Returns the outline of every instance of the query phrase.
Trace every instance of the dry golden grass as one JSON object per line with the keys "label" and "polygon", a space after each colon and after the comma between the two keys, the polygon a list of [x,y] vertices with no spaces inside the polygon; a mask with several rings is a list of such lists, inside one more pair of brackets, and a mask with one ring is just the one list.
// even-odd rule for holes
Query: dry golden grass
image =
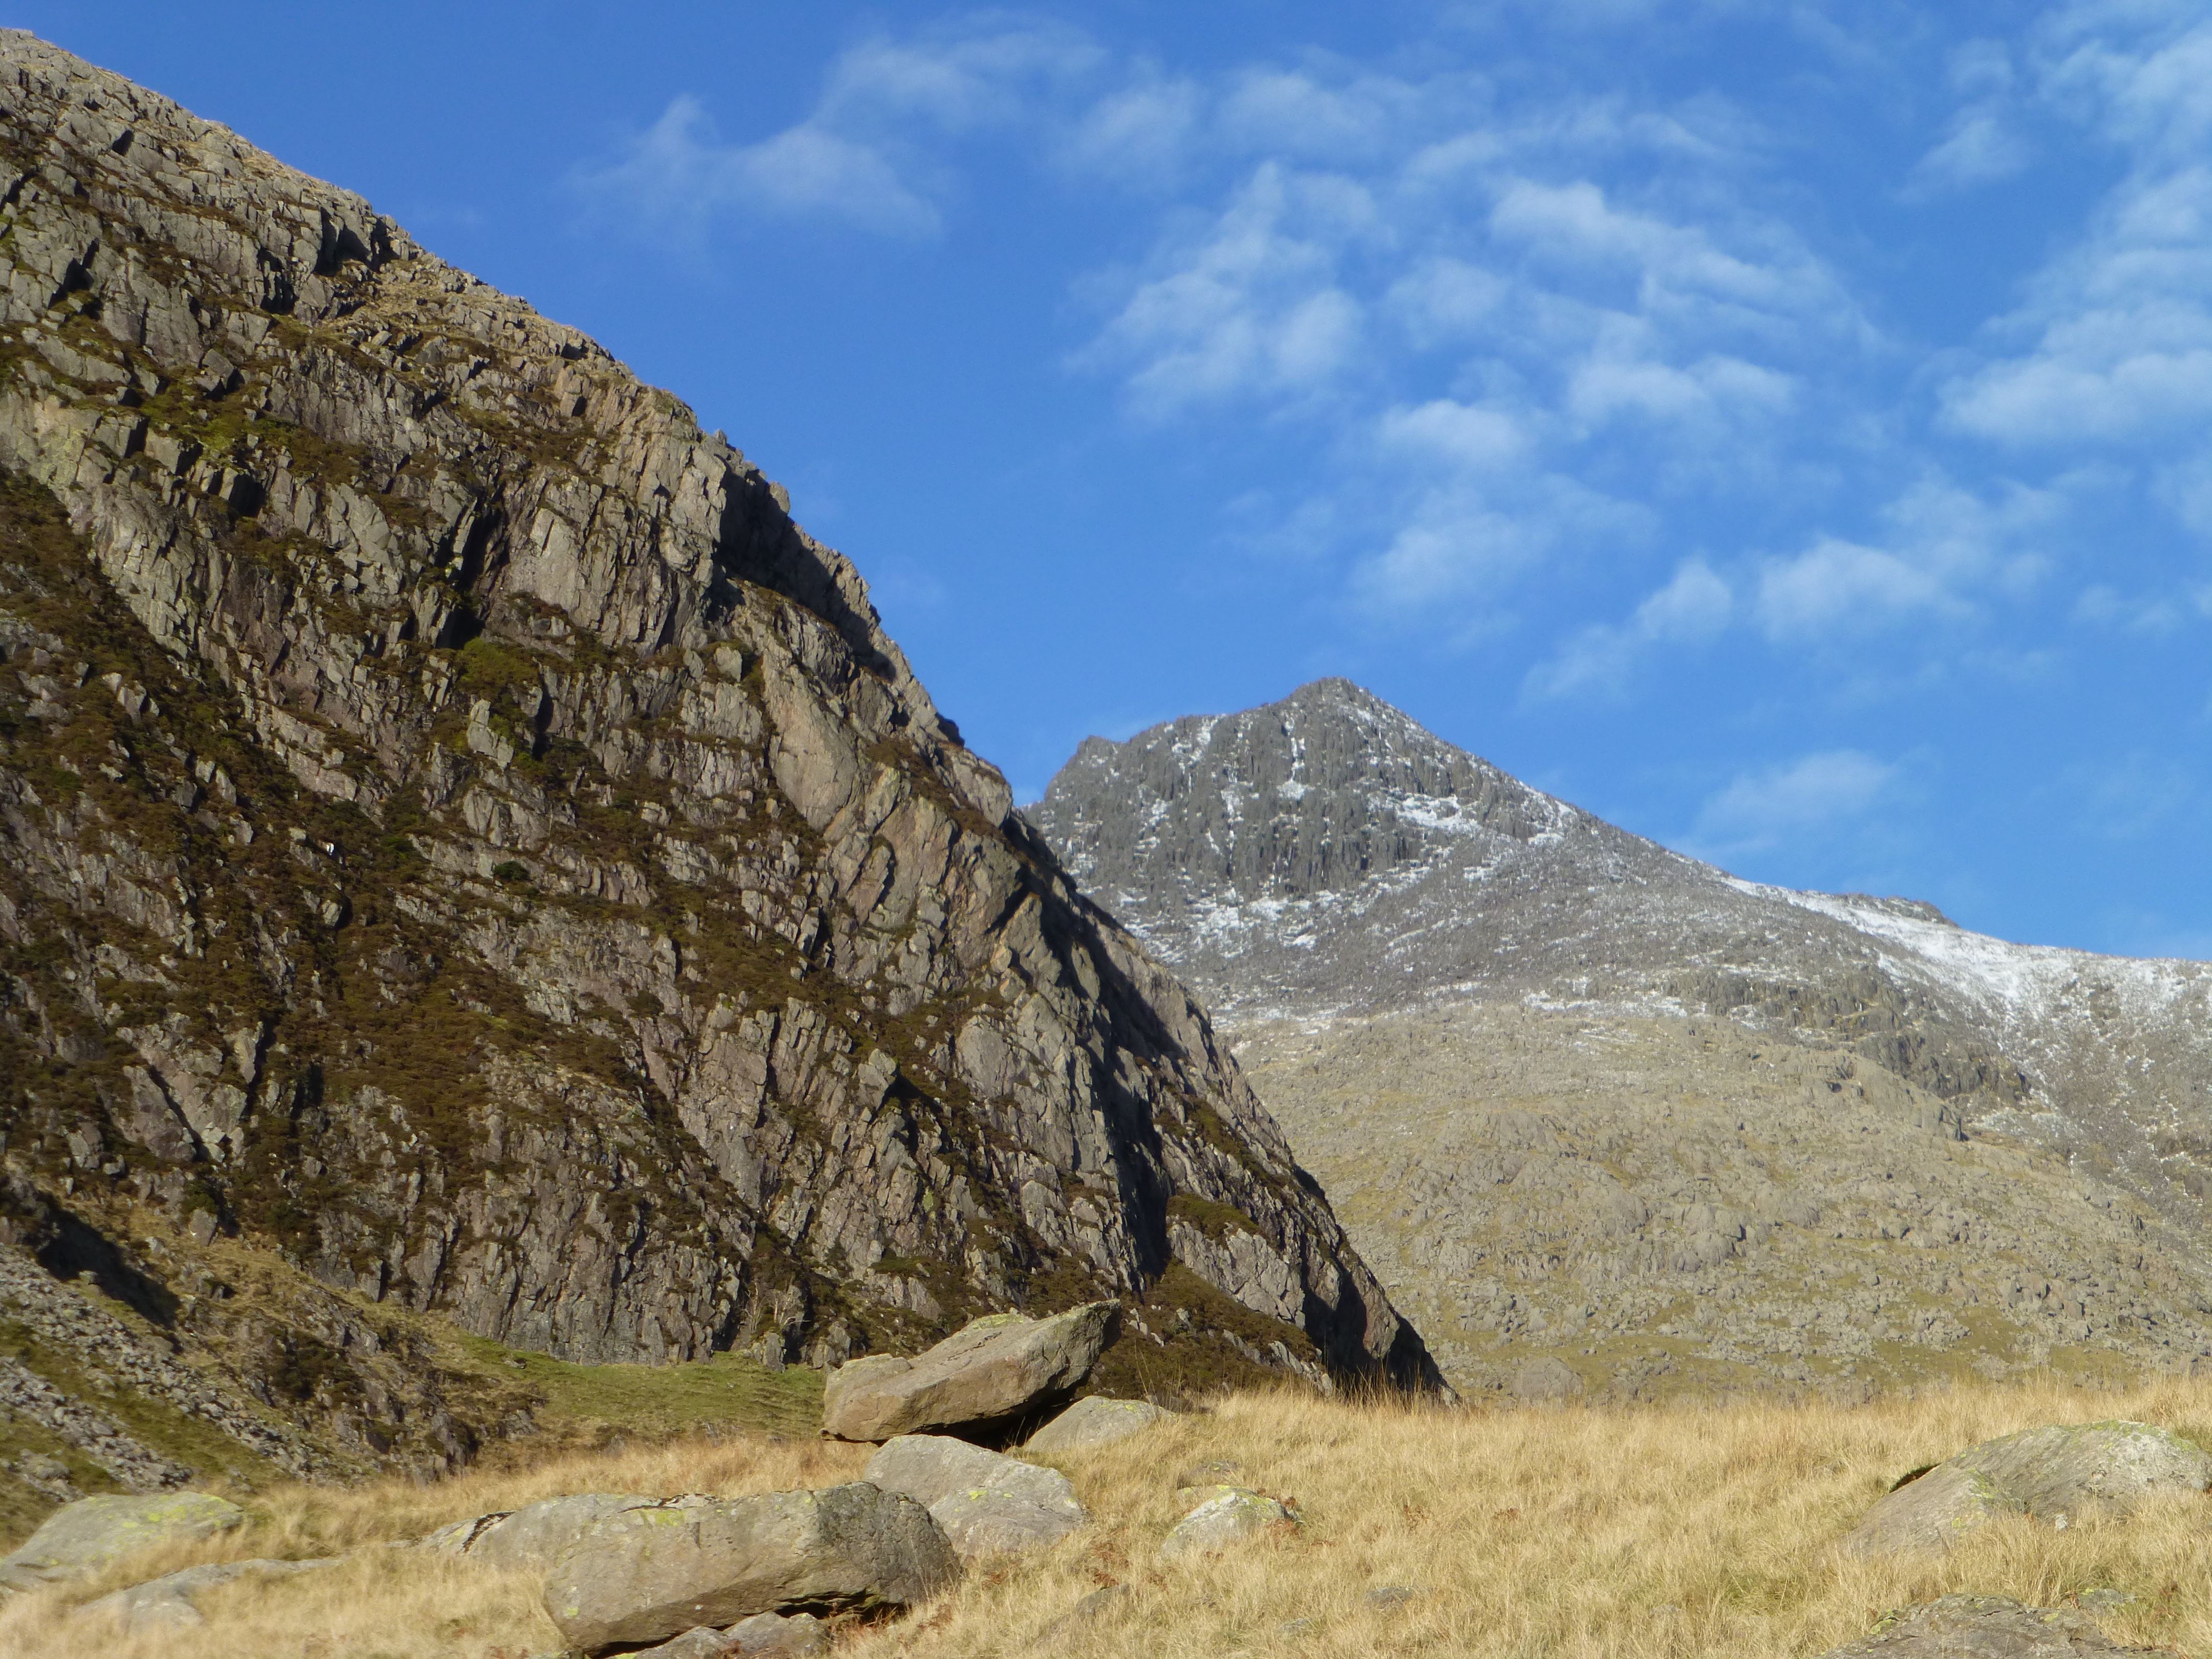
{"label": "dry golden grass", "polygon": [[[1349,1659],[1417,1654],[1630,1659],[1816,1654],[1862,1633],[1886,1610],[1961,1589],[2008,1595],[2045,1606],[2106,1587],[2138,1598],[2099,1618],[2116,1638],[2212,1654],[2212,1498],[2174,1499],[2124,1518],[2085,1517],[2063,1533],[2027,1520],[1990,1525],[1946,1559],[1867,1564],[1843,1559],[1832,1542],[1900,1474],[1988,1437],[2039,1424],[2128,1417],[2164,1425],[2212,1446],[2212,1385],[2168,1380],[2106,1393],[2048,1382],[1882,1399],[1863,1406],[1775,1402],[1486,1412],[1321,1401],[1294,1394],[1243,1395],[1098,1453],[1061,1459],[1095,1522],[1042,1557],[981,1572],[911,1620],[844,1632],[839,1659],[967,1659],[1033,1655],[1218,1659],[1246,1653]],[[191,1559],[310,1553],[418,1534],[448,1520],[566,1491],[744,1492],[830,1484],[858,1475],[868,1448],[755,1439],[562,1459],[527,1472],[340,1492],[292,1487],[266,1495],[252,1529],[67,1594],[25,1598],[0,1611],[0,1659],[99,1653],[102,1659],[517,1659],[559,1646],[527,1581],[397,1551],[368,1551],[333,1571],[209,1594],[201,1628],[120,1640],[70,1611],[97,1591]],[[1157,1547],[1180,1514],[1173,1477],[1190,1463],[1223,1456],[1242,1462],[1251,1484],[1297,1502],[1305,1524],[1208,1561],[1161,1565]],[[1048,1632],[1080,1598],[1109,1581],[1132,1590],[1105,1614]],[[1395,1611],[1370,1607],[1364,1592],[1388,1584],[1422,1592]]]}

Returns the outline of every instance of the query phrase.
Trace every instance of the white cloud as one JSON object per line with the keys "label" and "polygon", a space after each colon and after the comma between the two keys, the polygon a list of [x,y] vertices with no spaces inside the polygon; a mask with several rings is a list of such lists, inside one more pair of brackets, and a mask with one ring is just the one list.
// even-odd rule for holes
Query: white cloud
{"label": "white cloud", "polygon": [[1698,817],[1698,837],[1704,844],[1736,854],[1774,846],[1785,837],[1832,829],[1869,814],[1895,790],[1900,768],[1853,749],[1814,753],[1788,763],[1738,775],[1705,801]]}
{"label": "white cloud", "polygon": [[2039,92],[2052,107],[2073,112],[2121,151],[2127,171],[2100,204],[2083,236],[2035,276],[2027,302],[1992,330],[1993,354],[1942,387],[1943,413],[1954,428],[2012,447],[2058,448],[2166,442],[2197,447],[2212,407],[2212,168],[2204,162],[2204,142],[2212,137],[2212,27],[2195,18],[2180,28],[2159,7],[2062,7],[2049,27]]}
{"label": "white cloud", "polygon": [[2031,149],[2012,120],[2001,109],[1980,105],[1960,112],[1946,137],[1917,162],[1908,185],[1909,193],[1922,197],[1945,194],[2015,176],[2025,169],[2032,157]]}
{"label": "white cloud", "polygon": [[640,222],[645,228],[696,238],[715,220],[732,210],[823,216],[890,234],[928,234],[939,225],[937,209],[905,182],[889,159],[876,149],[811,123],[799,125],[754,144],[727,144],[699,100],[687,94],[675,98],[654,125],[630,142],[618,161],[574,174],[578,191],[602,209]]}
{"label": "white cloud", "polygon": [[1531,439],[1520,421],[1509,412],[1439,398],[1413,408],[1395,408],[1385,412],[1378,425],[1377,440],[1384,448],[1454,472],[1487,472],[1524,461],[1528,454]]}
{"label": "white cloud", "polygon": [[1736,606],[1733,589],[1701,558],[1685,560],[1668,585],[1644,599],[1626,626],[1595,625],[1581,630],[1551,659],[1532,670],[1523,682],[1523,696],[1534,700],[1620,695],[1625,689],[1639,658],[1654,644],[1694,645],[1710,642],[1727,629]]}
{"label": "white cloud", "polygon": [[1126,185],[1161,185],[1173,181],[1184,168],[1205,112],[1206,97],[1200,87],[1188,78],[1146,78],[1133,85],[1118,88],[1096,101],[1079,118],[1061,151],[1064,160],[1075,169]]}
{"label": "white cloud", "polygon": [[2071,611],[2075,621],[2137,635],[2160,635],[2172,633],[2186,623],[2190,611],[2197,608],[2196,596],[2129,597],[2110,585],[2096,584],[2082,590]]}
{"label": "white cloud", "polygon": [[1754,610],[1762,629],[1776,643],[1867,634],[1910,622],[1963,622],[1991,597],[2025,598],[2040,580],[2048,562],[2033,547],[2063,506],[2056,494],[2014,486],[1990,502],[1937,476],[1916,483],[1884,510],[1887,545],[1871,545],[1832,536],[1820,537],[1802,554],[1762,562]]}
{"label": "white cloud", "polygon": [[1301,175],[1269,162],[1258,169],[1230,206],[1196,240],[1161,261],[1165,268],[1138,285],[1082,361],[1124,364],[1134,405],[1152,416],[1249,394],[1303,397],[1317,390],[1357,362],[1365,329],[1365,307],[1337,279],[1343,244],[1372,214],[1362,191],[1340,179]]}
{"label": "white cloud", "polygon": [[1224,99],[1221,120],[1224,138],[1245,150],[1284,159],[1301,159],[1338,166],[1387,153],[1418,118],[1429,90],[1395,76],[1341,69],[1334,75],[1257,67],[1234,75]]}
{"label": "white cloud", "polygon": [[[1634,108],[1613,99],[1537,100],[1508,110],[1484,82],[1459,73],[1390,77],[1319,58],[1289,68],[1244,71],[1176,98],[1168,114],[1188,178],[1259,151],[1206,217],[1180,217],[1112,295],[1097,337],[1073,361],[1121,379],[1133,409],[1148,419],[1220,419],[1228,410],[1293,413],[1330,442],[1338,460],[1316,488],[1347,500],[1330,519],[1353,541],[1352,592],[1361,611],[1449,635],[1507,612],[1514,585],[1551,556],[1630,550],[1655,517],[1622,495],[1741,490],[1802,416],[1808,371],[1859,349],[1868,331],[1841,284],[1787,224],[1747,205],[1737,174],[1749,135],[1735,117]],[[1645,179],[1607,187],[1604,173]]]}
{"label": "white cloud", "polygon": [[815,121],[849,127],[882,126],[913,119],[949,132],[1012,125],[1033,114],[1032,99],[1040,89],[1066,83],[1101,65],[1105,54],[1087,36],[1071,29],[1046,25],[1027,25],[902,40],[877,36],[847,51],[832,71]]}
{"label": "white cloud", "polygon": [[900,40],[876,37],[850,48],[833,65],[818,103],[806,118],[757,142],[729,143],[700,99],[689,94],[676,96],[653,126],[627,142],[612,161],[575,169],[570,181],[578,192],[603,214],[633,221],[649,232],[697,240],[719,221],[744,213],[828,218],[886,234],[930,234],[941,228],[941,211],[927,182],[942,170],[931,154],[932,141],[1032,118],[1040,92],[1078,79],[1099,66],[1102,52],[1079,32],[1041,24]]}
{"label": "white cloud", "polygon": [[2027,167],[2033,153],[2021,128],[2014,90],[2017,80],[2010,49],[2000,40],[1979,40],[1964,42],[1950,54],[1949,78],[1954,88],[1966,99],[1949,123],[1945,137],[1918,161],[1907,181],[1906,196],[1923,198],[1948,194],[2015,175]]}

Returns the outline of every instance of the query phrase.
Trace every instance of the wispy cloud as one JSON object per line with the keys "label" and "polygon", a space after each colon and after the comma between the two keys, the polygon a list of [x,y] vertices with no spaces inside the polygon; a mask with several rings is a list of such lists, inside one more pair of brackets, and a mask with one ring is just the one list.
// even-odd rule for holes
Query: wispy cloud
{"label": "wispy cloud", "polygon": [[1057,25],[1023,24],[863,40],[834,64],[816,106],[805,119],[763,138],[728,141],[702,100],[690,93],[677,94],[653,125],[622,143],[614,156],[580,167],[571,175],[572,190],[599,216],[695,243],[737,216],[823,219],[894,236],[932,235],[942,228],[945,168],[937,148],[951,137],[1031,122],[1045,90],[1080,81],[1099,65],[1103,52],[1087,36]]}
{"label": "wispy cloud", "polygon": [[1952,52],[1948,75],[1953,88],[1963,99],[1942,139],[1919,159],[1907,181],[1906,194],[1921,198],[1945,196],[2017,175],[2030,164],[2033,151],[2022,130],[2013,53],[2005,43],[1986,39],[1964,42]]}
{"label": "wispy cloud", "polygon": [[903,180],[896,165],[877,148],[844,137],[830,128],[809,122],[750,144],[729,144],[698,99],[686,94],[674,99],[655,125],[629,142],[617,160],[577,172],[574,187],[596,209],[629,219],[648,231],[696,240],[732,210],[837,219],[874,231],[902,234],[929,234],[939,227],[937,208]]}
{"label": "wispy cloud", "polygon": [[1269,162],[1255,171],[1224,210],[1188,242],[1163,252],[1080,361],[1124,368],[1133,406],[1155,417],[1247,396],[1302,398],[1328,385],[1358,364],[1366,326],[1366,307],[1340,280],[1347,246],[1374,225],[1373,204],[1359,185],[1336,177],[1303,175]]}
{"label": "wispy cloud", "polygon": [[1623,694],[1639,660],[1653,646],[1705,644],[1718,637],[1729,627],[1737,606],[1733,589],[1703,558],[1685,560],[1667,585],[1644,599],[1626,625],[1590,625],[1574,635],[1553,658],[1533,669],[1523,682],[1523,695],[1534,700],[1613,696]]}
{"label": "wispy cloud", "polygon": [[2063,504],[2051,493],[2011,487],[1992,503],[1940,477],[1923,478],[1889,506],[1881,516],[1887,535],[1879,546],[1823,535],[1801,554],[1762,562],[1754,611],[1767,637],[1778,643],[1860,636],[1904,623],[1958,623],[1976,617],[1991,597],[2021,597],[2033,591],[2048,565],[2035,543]]}
{"label": "wispy cloud", "polygon": [[2165,440],[2193,444],[2212,411],[2212,173],[2203,146],[2212,125],[2212,26],[2161,7],[2086,5],[2061,8],[2048,27],[2039,95],[2054,106],[2074,112],[2126,160],[2125,174],[2100,204],[2085,234],[2037,275],[2026,303],[1995,326],[1996,350],[1942,387],[1942,408],[1954,428],[2009,446],[2068,448]]}
{"label": "wispy cloud", "polygon": [[1900,767],[1854,749],[1812,753],[1796,760],[1739,775],[1706,800],[1697,818],[1696,841],[1723,855],[1768,849],[1785,838],[1836,829],[1865,817],[1894,792],[1900,776]]}

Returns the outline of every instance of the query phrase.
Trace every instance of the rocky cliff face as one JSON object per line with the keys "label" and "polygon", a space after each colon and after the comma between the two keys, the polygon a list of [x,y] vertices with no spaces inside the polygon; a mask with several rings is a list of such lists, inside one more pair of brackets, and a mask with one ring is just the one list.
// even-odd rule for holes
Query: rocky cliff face
{"label": "rocky cliff face", "polygon": [[[1913,902],[1794,892],[1745,883],[1603,823],[1444,743],[1367,692],[1336,679],[1242,714],[1181,719],[1120,744],[1088,740],[1030,813],[1073,873],[1218,1009],[1294,1148],[1335,1193],[1357,1239],[1464,1386],[1510,1382],[1534,1357],[1573,1362],[1590,1385],[1638,1390],[1682,1380],[1911,1381],[1970,1356],[2000,1370],[2073,1353],[2167,1364],[2212,1355],[2212,1262],[2201,1248],[2212,1116],[2212,966],[2019,946],[1969,933]],[[1960,1325],[1923,1316],[1942,1304],[1987,1310]]]}
{"label": "rocky cliff face", "polygon": [[[1258,1364],[1418,1382],[1434,1372],[1182,987],[1072,885],[883,633],[853,565],[794,526],[778,487],[590,341],[431,257],[361,199],[284,167],[224,130],[21,33],[0,34],[0,939],[6,1157],[24,1243],[52,1236],[52,1213],[112,1236],[148,1216],[184,1240],[244,1239],[352,1300],[441,1315],[484,1337],[579,1359],[683,1360],[738,1345],[780,1362],[916,1342],[982,1308],[1119,1297],[1158,1366]],[[337,1363],[327,1382],[372,1433],[374,1410]]]}

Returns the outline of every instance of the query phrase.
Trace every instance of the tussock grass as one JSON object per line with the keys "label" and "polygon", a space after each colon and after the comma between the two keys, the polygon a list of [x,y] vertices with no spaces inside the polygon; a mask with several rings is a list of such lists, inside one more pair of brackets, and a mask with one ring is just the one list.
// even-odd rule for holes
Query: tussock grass
{"label": "tussock grass", "polygon": [[[2212,1498],[2172,1498],[2124,1518],[2084,1516],[2063,1532],[2023,1518],[1991,1524],[1946,1558],[1863,1563],[1841,1558],[1832,1543],[1902,1474],[1991,1436],[2047,1423],[2136,1417],[2212,1445],[2212,1384],[2167,1379],[2099,1392],[2053,1380],[1881,1398],[1866,1405],[1772,1401],[1486,1412],[1277,1393],[1241,1395],[1111,1448],[1060,1459],[1095,1521],[1042,1556],[979,1572],[912,1619],[843,1633],[840,1659],[1262,1656],[1353,1659],[1415,1654],[1628,1659],[1816,1654],[1863,1633],[1887,1611],[1959,1589],[2012,1595],[2043,1606],[2111,1589],[2136,1598],[2097,1616],[2117,1639],[2212,1652]],[[204,1627],[127,1640],[96,1631],[70,1607],[104,1589],[190,1559],[310,1554],[417,1534],[452,1519],[566,1491],[744,1493],[856,1478],[868,1448],[755,1437],[560,1457],[532,1469],[471,1474],[435,1486],[271,1490],[244,1532],[75,1590],[23,1599],[0,1611],[0,1659],[98,1652],[106,1659],[516,1658],[558,1648],[529,1582],[400,1550],[370,1550],[332,1572],[210,1593]],[[1305,1523],[1212,1559],[1162,1565],[1157,1547],[1182,1511],[1172,1486],[1180,1469],[1212,1457],[1237,1460],[1251,1485],[1295,1502]],[[1084,1595],[1109,1582],[1131,1592],[1101,1614],[1055,1626]],[[1366,1592],[1393,1584],[1420,1592],[1395,1609],[1370,1606]]]}

